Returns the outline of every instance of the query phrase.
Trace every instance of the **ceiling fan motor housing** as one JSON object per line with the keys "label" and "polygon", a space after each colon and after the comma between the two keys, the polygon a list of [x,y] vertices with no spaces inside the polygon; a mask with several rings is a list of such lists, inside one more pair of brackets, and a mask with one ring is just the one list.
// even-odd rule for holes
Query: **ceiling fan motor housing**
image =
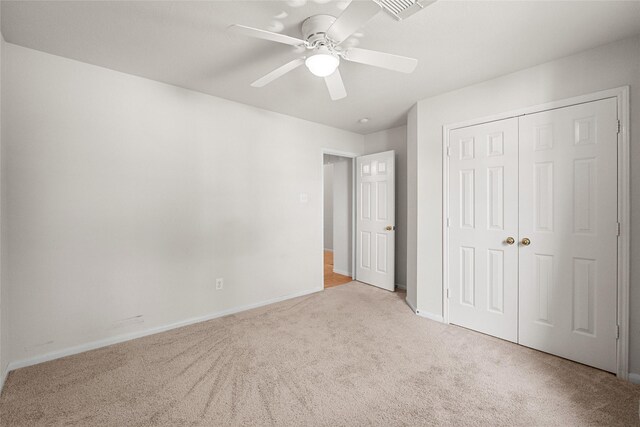
{"label": "ceiling fan motor housing", "polygon": [[336,20],[335,16],[327,15],[315,15],[304,20],[301,26],[301,30],[304,40],[312,47],[316,47],[320,45],[327,45],[326,32]]}

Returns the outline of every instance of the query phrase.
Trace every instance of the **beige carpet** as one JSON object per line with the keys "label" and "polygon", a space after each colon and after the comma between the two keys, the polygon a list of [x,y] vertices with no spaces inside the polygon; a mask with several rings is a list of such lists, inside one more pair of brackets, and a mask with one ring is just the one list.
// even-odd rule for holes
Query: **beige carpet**
{"label": "beige carpet", "polygon": [[327,425],[560,425],[640,425],[638,415],[640,388],[616,379],[613,375],[464,329],[434,322],[413,315],[401,296],[358,283],[352,283],[309,296],[11,372],[0,400],[0,424],[4,425]]}

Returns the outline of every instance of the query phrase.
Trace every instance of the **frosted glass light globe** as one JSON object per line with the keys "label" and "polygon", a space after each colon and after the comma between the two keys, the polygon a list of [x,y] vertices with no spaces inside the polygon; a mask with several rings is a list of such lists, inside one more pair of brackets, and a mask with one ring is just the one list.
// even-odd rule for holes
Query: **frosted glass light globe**
{"label": "frosted glass light globe", "polygon": [[325,77],[331,75],[335,71],[339,64],[339,59],[337,55],[331,54],[327,49],[321,49],[316,53],[305,60],[305,64],[311,73],[319,77]]}

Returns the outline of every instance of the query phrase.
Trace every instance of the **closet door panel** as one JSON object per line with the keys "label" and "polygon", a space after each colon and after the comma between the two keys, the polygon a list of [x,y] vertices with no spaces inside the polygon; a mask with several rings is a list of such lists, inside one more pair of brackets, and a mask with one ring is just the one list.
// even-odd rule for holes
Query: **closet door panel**
{"label": "closet door panel", "polygon": [[517,341],[517,296],[518,264],[517,245],[507,243],[508,236],[517,241],[518,170],[517,118],[513,118],[451,131],[449,137],[449,241],[448,249],[449,301],[449,319],[452,323],[515,342]]}
{"label": "closet door panel", "polygon": [[[519,223],[520,231],[519,254],[519,343],[612,372],[616,371],[617,217],[617,104],[614,98],[523,116],[519,122]],[[523,244],[523,239],[529,239],[530,245]]]}

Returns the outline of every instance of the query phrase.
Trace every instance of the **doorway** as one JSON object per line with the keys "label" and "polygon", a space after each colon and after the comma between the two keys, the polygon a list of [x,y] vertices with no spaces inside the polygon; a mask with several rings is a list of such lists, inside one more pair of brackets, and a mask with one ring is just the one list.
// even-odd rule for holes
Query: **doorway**
{"label": "doorway", "polygon": [[323,154],[323,239],[324,285],[325,289],[352,282],[353,270],[352,254],[353,250],[353,160],[349,157],[331,154]]}

